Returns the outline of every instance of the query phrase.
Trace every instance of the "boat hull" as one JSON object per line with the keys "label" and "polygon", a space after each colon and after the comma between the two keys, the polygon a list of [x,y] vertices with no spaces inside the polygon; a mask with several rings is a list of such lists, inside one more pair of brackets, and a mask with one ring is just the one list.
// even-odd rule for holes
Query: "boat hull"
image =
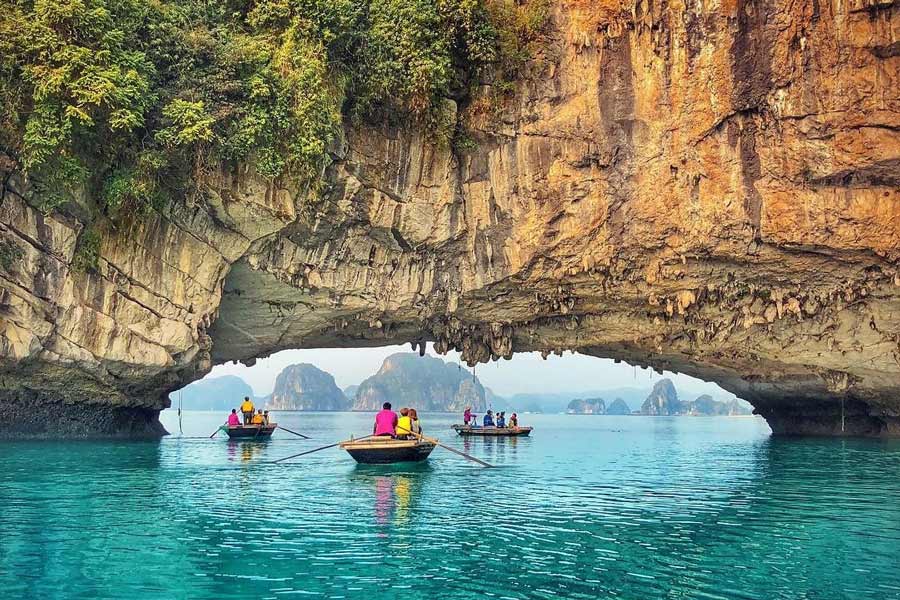
{"label": "boat hull", "polygon": [[406,462],[420,462],[426,460],[435,447],[434,443],[424,441],[408,440],[398,440],[387,437],[383,438],[372,438],[365,440],[346,442],[341,444],[341,448],[347,451],[354,460],[361,464],[390,464]]}
{"label": "boat hull", "polygon": [[476,427],[461,425],[453,425],[452,427],[459,435],[464,436],[497,437],[511,437],[528,436],[534,428],[531,427],[522,427],[512,428],[506,427],[502,428],[492,427]]}
{"label": "boat hull", "polygon": [[231,439],[258,440],[264,440],[270,438],[277,426],[276,424],[271,424],[262,426],[254,425],[243,425],[232,427],[224,427],[227,434]]}

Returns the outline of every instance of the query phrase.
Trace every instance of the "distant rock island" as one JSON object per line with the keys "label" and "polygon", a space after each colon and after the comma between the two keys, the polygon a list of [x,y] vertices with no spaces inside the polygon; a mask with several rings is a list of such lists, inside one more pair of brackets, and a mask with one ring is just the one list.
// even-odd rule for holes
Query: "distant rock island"
{"label": "distant rock island", "polygon": [[680,401],[673,383],[667,378],[657,382],[650,394],[641,406],[641,415],[662,416],[734,416],[751,414],[750,406],[736,398],[728,402],[717,401],[707,394],[703,394],[692,401]]}
{"label": "distant rock island", "polygon": [[267,404],[268,408],[272,410],[333,411],[344,411],[350,409],[350,402],[342,391],[338,388],[332,375],[308,363],[303,363],[288,366],[277,376],[274,390]]}
{"label": "distant rock island", "polygon": [[448,412],[462,412],[466,406],[471,406],[476,413],[484,412],[486,405],[484,388],[478,379],[455,363],[446,363],[441,359],[428,356],[420,356],[416,353],[397,353],[386,358],[378,372],[361,383],[352,404],[353,411],[375,411],[386,401],[390,401],[395,407],[410,406],[425,411]]}
{"label": "distant rock island", "polygon": [[[385,359],[378,372],[361,383],[339,389],[332,375],[311,364],[304,363],[287,366],[277,377],[273,394],[254,398],[252,388],[238,376],[228,375],[198,381],[170,395],[171,405],[177,407],[181,397],[184,409],[226,411],[236,407],[244,396],[250,396],[259,407],[274,410],[323,411],[376,411],[388,400],[396,407],[411,406],[423,411],[446,412],[462,412],[467,405],[477,414],[483,414],[488,408],[510,412],[543,412],[591,415],[720,416],[751,415],[751,405],[737,398],[721,401],[703,393],[692,401],[681,401],[671,379],[659,379],[648,396],[645,388],[617,388],[584,392],[584,397],[574,399],[563,392],[528,393],[505,397],[495,394],[468,371],[438,358],[410,353],[396,353]],[[616,398],[609,403],[599,394]]]}
{"label": "distant rock island", "polygon": [[666,378],[659,381],[655,384],[650,394],[641,406],[641,414],[655,416],[665,416],[676,415],[680,413],[681,404],[674,386],[671,380]]}
{"label": "distant rock island", "polygon": [[607,412],[605,401],[601,398],[589,398],[587,399],[573,399],[569,404],[566,412],[570,414],[606,414]]}
{"label": "distant rock island", "polygon": [[627,403],[621,398],[617,398],[606,408],[606,414],[611,415],[629,415],[631,412],[631,410]]}
{"label": "distant rock island", "polygon": [[[681,401],[671,380],[666,378],[657,382],[650,393],[644,401],[638,414],[650,416],[731,416],[752,414],[748,404],[736,398],[729,401],[718,401],[708,394],[701,395],[692,401]],[[570,401],[566,409],[567,414],[587,414],[628,415],[633,413],[623,398],[617,398],[607,407],[603,398],[595,397],[584,399],[577,398]]]}
{"label": "distant rock island", "polygon": [[246,382],[239,377],[232,375],[226,375],[219,377],[200,380],[192,383],[181,390],[170,394],[171,407],[176,408],[180,405],[184,410],[227,411],[237,407],[245,396],[253,398],[253,390]]}

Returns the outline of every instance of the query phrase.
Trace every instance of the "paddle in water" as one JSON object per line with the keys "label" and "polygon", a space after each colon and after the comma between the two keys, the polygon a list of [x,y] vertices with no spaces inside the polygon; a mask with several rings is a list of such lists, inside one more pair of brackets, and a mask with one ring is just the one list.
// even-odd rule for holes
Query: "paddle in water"
{"label": "paddle in water", "polygon": [[287,432],[298,436],[304,439],[312,439],[308,436],[306,436],[300,433],[293,431],[282,426],[278,425],[277,427]]}
{"label": "paddle in water", "polygon": [[302,456],[338,446],[343,443],[350,441],[357,441],[369,438],[374,436],[371,434],[360,438],[356,438],[356,440],[346,440],[314,449],[310,450],[286,457],[272,461],[272,464],[278,463],[284,461]]}
{"label": "paddle in water", "polygon": [[494,468],[495,466],[468,454],[441,443],[436,439],[430,438],[414,432],[410,432],[420,439],[434,444],[440,447],[455,453],[481,465],[488,468]]}

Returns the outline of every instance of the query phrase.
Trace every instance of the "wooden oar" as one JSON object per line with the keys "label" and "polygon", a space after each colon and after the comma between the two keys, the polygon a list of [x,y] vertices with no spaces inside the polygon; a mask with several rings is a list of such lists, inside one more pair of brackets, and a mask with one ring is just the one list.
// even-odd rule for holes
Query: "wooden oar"
{"label": "wooden oar", "polygon": [[363,440],[374,436],[374,434],[370,434],[361,438],[357,438],[350,440],[346,440],[339,442],[303,452],[290,456],[275,460],[271,464],[277,463],[309,454],[317,452],[323,450],[335,447],[346,442]]}
{"label": "wooden oar", "polygon": [[209,439],[211,439],[217,435],[224,425],[220,425],[213,433],[213,434],[209,436]]}
{"label": "wooden oar", "polygon": [[410,432],[411,434],[416,436],[421,440],[427,441],[466,458],[488,468],[494,468],[495,466],[470,455],[441,443],[436,439],[430,438],[414,432]]}
{"label": "wooden oar", "polygon": [[279,425],[277,425],[277,428],[281,429],[288,432],[298,436],[304,439],[312,439],[309,437],[294,431],[290,430]]}

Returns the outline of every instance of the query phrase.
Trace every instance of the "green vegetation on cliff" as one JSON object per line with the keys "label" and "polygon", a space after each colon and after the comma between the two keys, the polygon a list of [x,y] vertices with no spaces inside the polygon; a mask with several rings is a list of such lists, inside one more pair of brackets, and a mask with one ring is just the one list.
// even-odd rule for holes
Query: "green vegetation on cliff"
{"label": "green vegetation on cliff", "polygon": [[46,209],[86,189],[103,214],[113,217],[128,210],[158,206],[170,198],[193,194],[191,183],[217,163],[246,164],[268,178],[288,177],[313,195],[328,160],[327,150],[339,134],[342,119],[410,117],[438,131],[444,122],[441,99],[462,95],[487,68],[507,77],[526,57],[534,34],[546,23],[550,2],[537,0],[520,7],[516,0],[93,0],[0,0],[0,147],[35,184]]}

